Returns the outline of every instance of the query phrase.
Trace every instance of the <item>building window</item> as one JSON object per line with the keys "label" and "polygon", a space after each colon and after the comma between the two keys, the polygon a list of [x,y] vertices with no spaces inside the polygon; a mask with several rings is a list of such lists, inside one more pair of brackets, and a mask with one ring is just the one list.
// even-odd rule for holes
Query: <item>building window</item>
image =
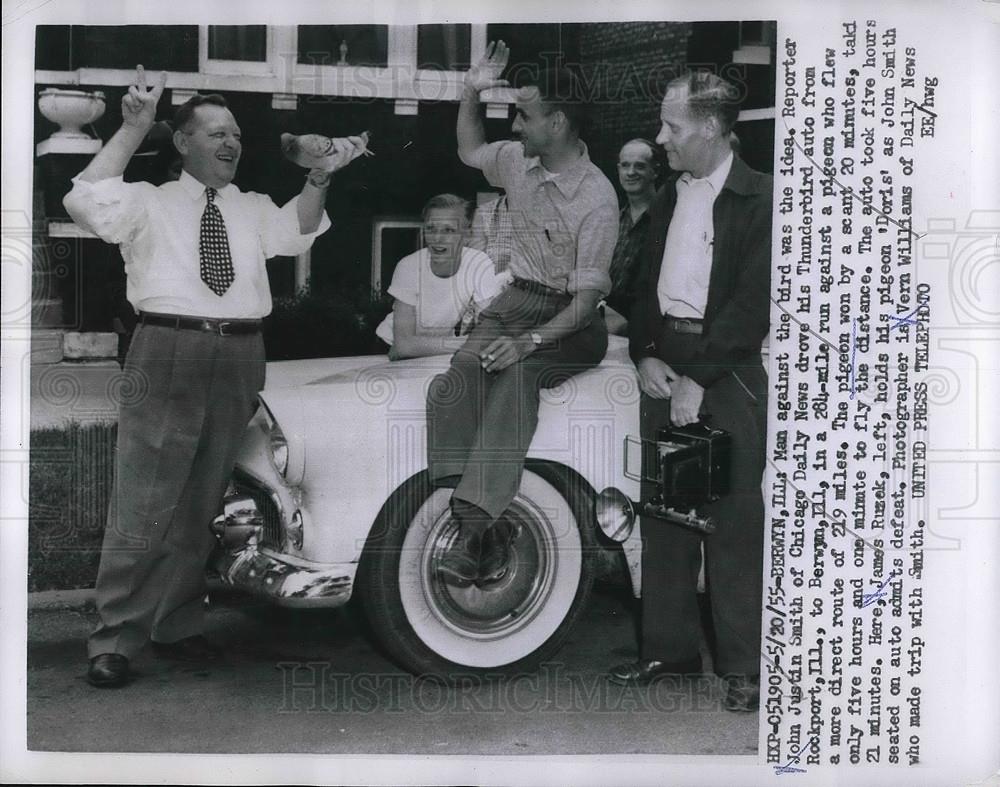
{"label": "building window", "polygon": [[261,62],[267,61],[267,25],[250,25],[248,26],[208,26],[208,58],[214,60]]}
{"label": "building window", "polygon": [[396,265],[401,258],[419,249],[422,244],[422,222],[417,218],[410,219],[394,217],[374,216],[372,220],[372,242],[371,289],[383,296],[388,289]]}
{"label": "building window", "polygon": [[308,65],[340,65],[386,67],[388,60],[388,26],[364,25],[298,25],[298,63]]}
{"label": "building window", "polygon": [[516,87],[520,80],[533,75],[537,69],[549,68],[568,63],[580,63],[578,25],[570,23],[491,23],[486,26],[486,42],[504,40],[512,52],[517,54],[517,61],[509,66],[507,75],[513,79]]}
{"label": "building window", "polygon": [[35,44],[35,68],[43,70],[67,71],[76,69],[73,44],[73,28],[68,25],[37,25],[35,29],[36,33]]}
{"label": "building window", "polygon": [[151,69],[179,72],[195,72],[199,71],[198,54],[198,27],[187,25],[119,25],[115,26],[65,26],[59,27],[39,26],[39,36],[35,41],[40,45],[58,47],[58,53],[53,52],[37,59],[39,68],[54,67],[58,70],[84,68],[129,70],[134,73],[136,63],[145,63]]}
{"label": "building window", "polygon": [[740,23],[740,46],[742,47],[758,45],[771,46],[775,45],[777,28],[776,22],[772,21],[744,21]]}
{"label": "building window", "polygon": [[272,54],[270,50],[274,48],[273,30],[264,25],[230,26],[200,26],[199,31],[199,55],[202,71],[208,74],[221,74],[241,78],[268,77],[273,76]]}
{"label": "building window", "polygon": [[417,65],[419,69],[454,71],[466,70],[470,67],[471,51],[471,25],[418,25]]}

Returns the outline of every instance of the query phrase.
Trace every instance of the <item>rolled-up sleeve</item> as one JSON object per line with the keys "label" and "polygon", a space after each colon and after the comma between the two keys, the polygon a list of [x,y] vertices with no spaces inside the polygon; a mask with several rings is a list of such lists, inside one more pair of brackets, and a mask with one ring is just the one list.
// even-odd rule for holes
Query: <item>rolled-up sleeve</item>
{"label": "rolled-up sleeve", "polygon": [[582,221],[577,235],[576,266],[569,276],[567,286],[568,292],[576,292],[582,290],[599,290],[605,297],[611,290],[611,281],[609,271],[612,257],[618,234],[618,224],[617,205],[599,206],[588,213]]}
{"label": "rolled-up sleeve", "polygon": [[117,244],[127,243],[143,220],[145,209],[144,190],[155,188],[147,183],[125,183],[121,176],[106,179],[96,182],[82,181],[78,175],[73,181],[73,188],[62,200],[69,215],[78,226],[96,235],[106,242]]}
{"label": "rolled-up sleeve", "polygon": [[297,209],[298,195],[279,209],[267,195],[258,195],[261,211],[261,233],[266,257],[283,256],[296,256],[309,250],[315,238],[330,228],[331,223],[325,209],[322,214],[319,226],[314,232],[301,234]]}

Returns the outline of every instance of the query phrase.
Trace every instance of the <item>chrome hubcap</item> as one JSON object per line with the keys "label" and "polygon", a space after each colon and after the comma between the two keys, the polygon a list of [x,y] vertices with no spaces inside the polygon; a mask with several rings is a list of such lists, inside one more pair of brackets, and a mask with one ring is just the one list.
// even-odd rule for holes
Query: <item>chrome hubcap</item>
{"label": "chrome hubcap", "polygon": [[435,568],[442,555],[451,547],[457,536],[456,524],[448,511],[442,512],[433,525],[423,556],[421,573],[424,593],[435,616],[446,626],[473,638],[488,638],[506,636],[511,630],[529,624],[544,603],[551,589],[558,554],[546,545],[552,541],[551,526],[542,511],[534,509],[519,499],[508,510],[504,517],[518,530],[508,550],[509,558],[503,571],[493,580],[463,587],[446,584]]}

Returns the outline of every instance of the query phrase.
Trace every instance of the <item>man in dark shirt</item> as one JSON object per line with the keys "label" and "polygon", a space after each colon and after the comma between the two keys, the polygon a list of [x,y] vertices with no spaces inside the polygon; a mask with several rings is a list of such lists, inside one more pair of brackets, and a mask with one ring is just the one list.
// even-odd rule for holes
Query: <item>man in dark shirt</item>
{"label": "man in dark shirt", "polygon": [[649,224],[648,209],[654,198],[658,182],[663,170],[662,152],[651,140],[636,138],[625,143],[619,153],[617,169],[619,182],[627,200],[620,211],[618,238],[612,259],[610,271],[612,290],[606,300],[608,308],[605,314],[609,332],[624,336],[627,330],[627,322],[631,309],[640,254],[648,233]]}

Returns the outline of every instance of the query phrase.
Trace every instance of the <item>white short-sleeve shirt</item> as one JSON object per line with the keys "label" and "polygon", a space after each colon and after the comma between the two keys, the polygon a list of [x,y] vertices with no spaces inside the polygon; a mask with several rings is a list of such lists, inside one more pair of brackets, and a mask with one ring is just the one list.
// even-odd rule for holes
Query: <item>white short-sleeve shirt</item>
{"label": "white short-sleeve shirt", "polygon": [[[395,269],[388,293],[397,300],[415,307],[418,330],[422,333],[434,335],[449,335],[468,310],[479,310],[495,297],[510,281],[509,273],[497,274],[492,261],[484,252],[463,246],[458,271],[451,277],[438,277],[431,268],[429,250],[424,248],[401,259]],[[394,344],[393,317],[391,312],[376,329],[377,336],[390,345]]]}

